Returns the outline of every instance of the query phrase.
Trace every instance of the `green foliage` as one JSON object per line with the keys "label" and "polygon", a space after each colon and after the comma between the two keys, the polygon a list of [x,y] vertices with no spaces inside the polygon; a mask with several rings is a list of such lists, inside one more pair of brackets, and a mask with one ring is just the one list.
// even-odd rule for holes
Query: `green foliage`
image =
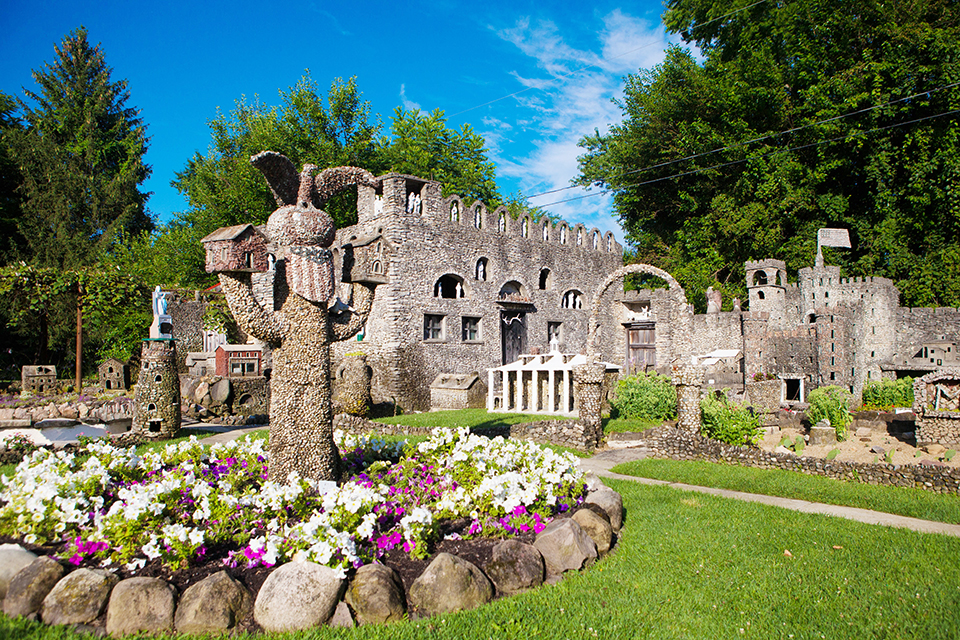
{"label": "green foliage", "polygon": [[839,449],[835,448],[834,448],[826,455],[826,459],[829,460],[834,460],[837,456],[839,453]]}
{"label": "green foliage", "polygon": [[948,462],[952,461],[953,458],[956,454],[956,450],[952,449],[947,449],[949,450],[946,450],[943,457]]}
{"label": "green foliage", "polygon": [[202,323],[204,329],[227,335],[229,343],[234,344],[240,342],[240,330],[227,304],[225,296],[218,295],[209,297],[206,301]]}
{"label": "green foliage", "polygon": [[701,433],[706,437],[733,445],[748,445],[755,446],[762,438],[762,433],[759,417],[749,407],[731,403],[724,395],[710,394],[702,399],[700,405],[702,417]]}
{"label": "green foliage", "polygon": [[625,377],[618,382],[615,398],[612,405],[620,418],[661,422],[667,420],[677,418],[677,401],[676,392],[670,381],[669,377],[660,375],[655,372],[640,372],[635,375]]}
{"label": "green foliage", "polygon": [[15,98],[0,91],[0,256],[9,259],[16,259],[24,248],[25,242],[19,231],[18,221],[21,213],[22,199],[18,191],[22,179],[10,146],[9,138],[22,132],[23,124],[16,114],[18,106]]}
{"label": "green foliage", "polygon": [[844,388],[833,385],[815,389],[808,394],[807,400],[810,405],[806,412],[806,417],[812,426],[825,419],[835,428],[837,440],[841,441],[846,440],[847,428],[854,420],[849,408],[852,397]]}
{"label": "green foliage", "polygon": [[484,138],[475,132],[470,125],[464,124],[459,130],[449,129],[443,110],[437,109],[428,114],[416,109],[408,111],[398,106],[393,116],[391,131],[393,138],[381,140],[385,164],[393,171],[436,180],[443,183],[443,195],[460,195],[468,201],[479,200],[492,207],[500,204],[501,200],[495,181],[495,165],[487,157]]}
{"label": "green foliage", "polygon": [[954,86],[960,67],[960,5],[942,0],[898,3],[858,2],[821,3],[807,0],[784,3],[754,3],[746,10],[719,20],[737,7],[721,0],[668,0],[664,19],[668,29],[699,47],[706,59],[700,64],[689,51],[672,47],[661,65],[626,77],[619,124],[581,139],[580,182],[612,189],[618,216],[642,260],[669,270],[698,304],[707,285],[744,299],[743,261],[767,257],[783,259],[791,273],[814,262],[817,227],[850,228],[853,249],[826,253],[850,275],[876,275],[894,279],[907,305],[960,306],[960,209],[953,194],[960,185],[960,120],[942,116],[960,105],[960,88]]}
{"label": "green foliage", "polygon": [[29,102],[19,101],[24,127],[6,130],[4,137],[16,161],[21,180],[19,190],[23,200],[18,226],[25,240],[24,257],[34,264],[64,268],[90,266],[114,241],[119,231],[152,230],[153,224],[144,207],[149,194],[139,191],[139,185],[150,175],[150,168],[142,162],[147,149],[146,130],[137,109],[126,105],[129,95],[126,80],[112,81],[102,50],[88,42],[84,27],[66,36],[57,48],[54,62],[32,72],[40,92],[24,91]]}
{"label": "green foliage", "polygon": [[867,381],[862,392],[862,403],[864,409],[887,410],[897,407],[911,407],[914,401],[913,384],[913,378],[905,377],[897,380],[883,379],[878,381],[874,380]]}

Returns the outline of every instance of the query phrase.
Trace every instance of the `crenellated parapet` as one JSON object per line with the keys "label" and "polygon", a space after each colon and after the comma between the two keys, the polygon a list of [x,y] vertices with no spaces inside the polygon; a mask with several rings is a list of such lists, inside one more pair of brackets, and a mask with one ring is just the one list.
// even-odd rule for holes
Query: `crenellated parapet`
{"label": "crenellated parapet", "polygon": [[612,232],[603,233],[597,228],[588,228],[581,224],[571,225],[561,221],[554,225],[547,217],[535,222],[528,214],[514,219],[504,205],[492,210],[479,200],[468,205],[462,196],[456,195],[441,197],[441,183],[408,175],[389,173],[378,178],[376,187],[358,186],[358,223],[362,225],[389,217],[434,224],[441,228],[458,227],[493,236],[528,239],[532,243],[550,244],[577,250],[592,251],[622,255],[623,247],[616,240]]}

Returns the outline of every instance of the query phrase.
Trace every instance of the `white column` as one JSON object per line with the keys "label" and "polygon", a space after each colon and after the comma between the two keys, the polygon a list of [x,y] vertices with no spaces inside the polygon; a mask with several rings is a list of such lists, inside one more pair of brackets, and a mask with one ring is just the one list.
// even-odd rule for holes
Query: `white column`
{"label": "white column", "polygon": [[561,413],[569,413],[571,409],[569,407],[569,396],[570,370],[564,370],[561,391]]}
{"label": "white column", "polygon": [[516,371],[516,374],[514,384],[514,410],[518,412],[522,410],[522,377],[523,371],[521,369]]}
{"label": "white column", "polygon": [[502,396],[501,410],[506,412],[509,408],[509,386],[510,382],[509,379],[510,375],[508,370],[502,370],[502,391],[501,389]]}
{"label": "white column", "polygon": [[556,412],[556,405],[555,401],[556,397],[556,383],[555,370],[550,369],[548,373],[548,410],[551,414]]}
{"label": "white column", "polygon": [[487,406],[487,411],[490,412],[494,411],[495,407],[495,393],[494,389],[495,375],[495,369],[488,369],[488,383]]}
{"label": "white column", "polygon": [[534,412],[538,411],[539,399],[539,371],[535,369],[531,373],[532,378],[531,382],[532,386],[530,411]]}

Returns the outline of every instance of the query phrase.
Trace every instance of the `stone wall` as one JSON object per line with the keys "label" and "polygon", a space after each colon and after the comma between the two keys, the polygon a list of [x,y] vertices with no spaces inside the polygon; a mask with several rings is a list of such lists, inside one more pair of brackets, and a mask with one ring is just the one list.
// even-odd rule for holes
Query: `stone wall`
{"label": "stone wall", "polygon": [[[358,238],[379,235],[383,238],[384,271],[389,283],[378,286],[363,341],[339,345],[334,350],[334,367],[346,352],[362,349],[374,371],[373,402],[394,400],[405,409],[426,410],[430,405],[430,383],[441,373],[463,374],[477,372],[483,377],[487,368],[503,365],[502,312],[523,315],[526,338],[524,352],[549,352],[548,323],[560,323],[560,350],[577,353],[585,348],[591,296],[603,279],[622,264],[622,248],[609,236],[600,236],[598,231],[511,218],[504,210],[489,211],[481,204],[468,208],[456,197],[440,199],[438,184],[412,177],[390,174],[382,178],[380,191],[360,186],[358,200],[360,223],[337,232],[337,261],[343,246]],[[436,283],[444,276],[451,276],[460,286],[462,297],[437,297]],[[442,317],[442,336],[438,339],[424,339],[425,314]],[[420,192],[423,206],[420,215],[406,210],[406,193]],[[477,320],[479,327],[478,339],[464,340],[464,318]],[[517,283],[520,293],[511,300],[500,300],[500,292],[506,283]],[[563,308],[563,295],[572,291],[580,295],[580,308]],[[455,203],[459,212],[455,220],[450,210]],[[483,260],[482,274],[476,265]]]}
{"label": "stone wall", "polygon": [[698,460],[768,469],[779,469],[799,472],[842,480],[863,482],[869,484],[918,488],[939,493],[960,494],[960,470],[926,465],[901,465],[846,462],[766,452],[756,448],[732,446],[668,427],[659,427],[643,432],[636,443],[649,448],[654,457],[667,458],[677,460]]}

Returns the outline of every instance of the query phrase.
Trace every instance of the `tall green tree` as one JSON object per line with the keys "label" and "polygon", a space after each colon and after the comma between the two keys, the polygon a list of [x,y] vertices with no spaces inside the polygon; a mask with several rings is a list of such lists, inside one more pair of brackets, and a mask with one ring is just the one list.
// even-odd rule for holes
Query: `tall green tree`
{"label": "tall green tree", "polygon": [[19,230],[19,221],[21,213],[22,199],[18,191],[22,180],[10,147],[9,138],[22,130],[22,124],[17,115],[17,104],[14,97],[0,92],[0,259],[13,259],[19,256],[24,242]]}
{"label": "tall green tree", "polygon": [[619,126],[583,138],[580,182],[613,189],[616,209],[639,258],[671,270],[700,303],[700,292],[710,285],[743,297],[743,261],[765,257],[783,258],[791,271],[812,264],[816,250],[816,228],[830,226],[850,228],[854,248],[829,257],[849,275],[883,275],[896,281],[909,305],[956,305],[960,303],[960,135],[960,91],[954,84],[960,81],[960,8],[947,0],[855,1],[722,2],[718,0],[669,0],[664,18],[667,28],[699,46],[706,59],[699,64],[687,50],[671,49],[660,66],[628,76],[620,105],[625,117]]}
{"label": "tall green tree", "polygon": [[418,109],[408,110],[398,107],[394,112],[391,129],[392,138],[383,140],[385,164],[393,171],[432,179],[443,183],[443,195],[458,195],[469,200],[481,200],[488,206],[498,206],[502,202],[496,183],[496,167],[487,156],[485,139],[466,123],[458,130],[448,127],[444,112],[440,108],[426,114]]}
{"label": "tall green tree", "polygon": [[19,100],[24,128],[6,135],[22,181],[19,189],[24,201],[18,227],[26,242],[27,258],[36,265],[65,268],[90,265],[112,243],[118,233],[152,229],[152,222],[144,207],[149,194],[139,189],[151,170],[143,161],[148,142],[145,127],[137,109],[127,105],[129,94],[126,80],[113,81],[100,46],[89,43],[86,29],[81,27],[64,38],[60,46],[55,47],[55,60],[32,73],[40,91],[24,91],[26,100]]}

